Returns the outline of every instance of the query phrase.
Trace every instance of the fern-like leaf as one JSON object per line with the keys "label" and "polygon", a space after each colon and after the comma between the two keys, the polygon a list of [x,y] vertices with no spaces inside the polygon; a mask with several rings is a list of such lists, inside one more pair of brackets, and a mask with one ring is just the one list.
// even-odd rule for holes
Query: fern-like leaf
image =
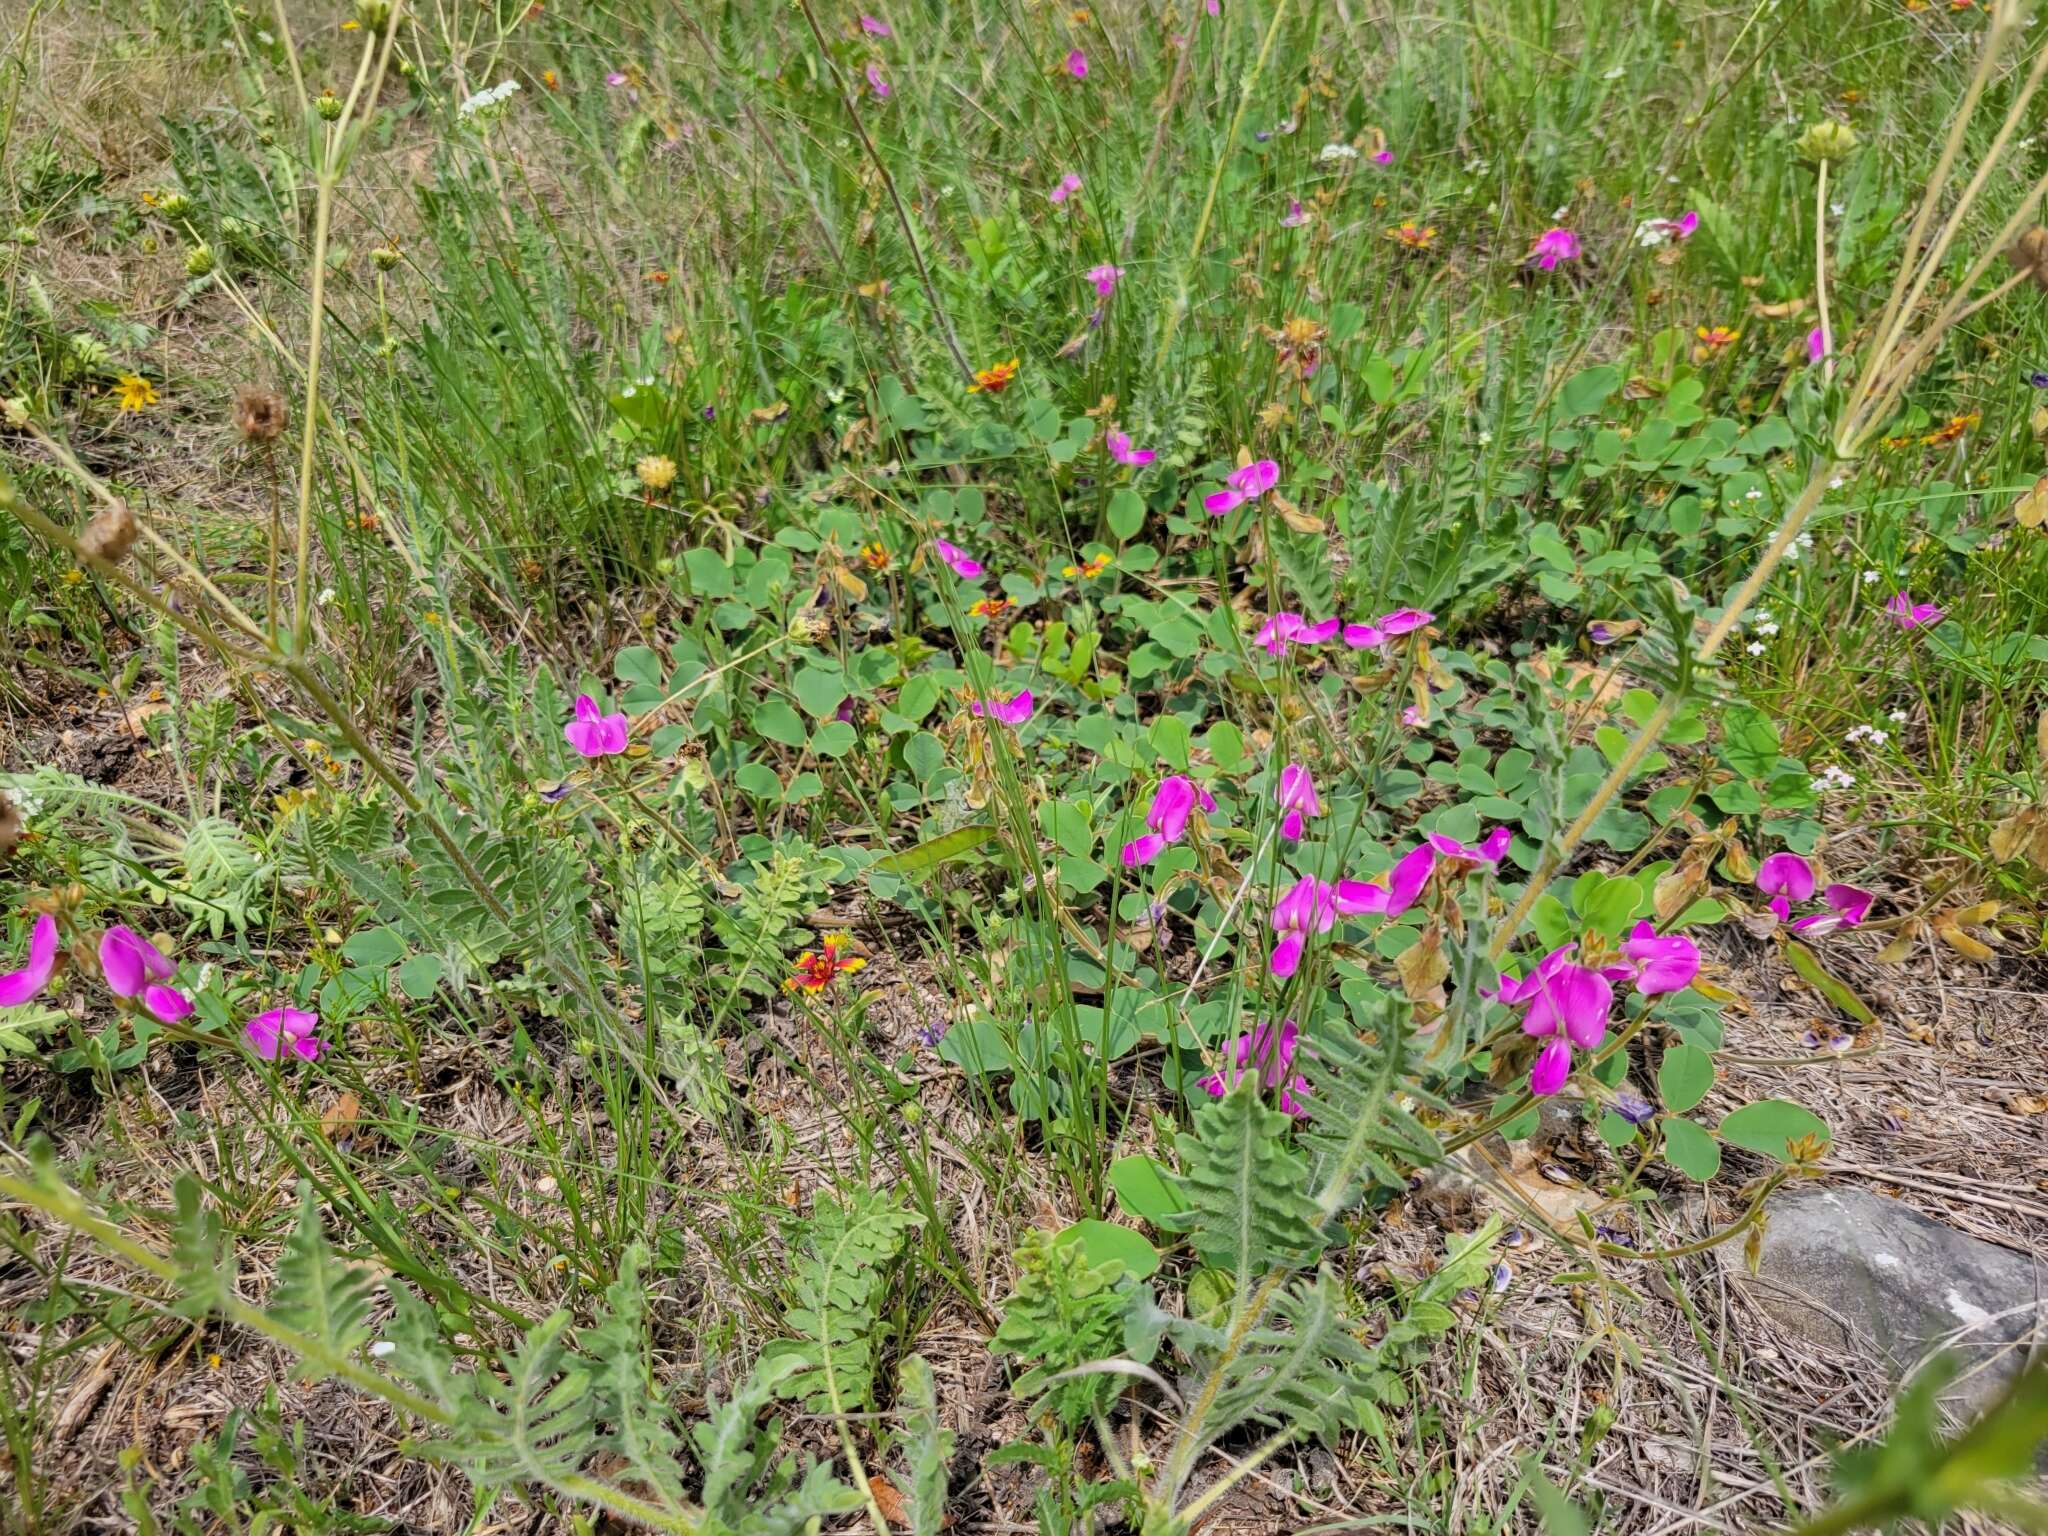
{"label": "fern-like leaf", "polygon": [[786,1314],[787,1324],[803,1337],[771,1345],[768,1354],[796,1358],[804,1368],[786,1378],[778,1388],[783,1396],[802,1397],[811,1411],[841,1414],[871,1408],[887,1267],[901,1252],[911,1231],[923,1225],[921,1216],[898,1207],[888,1194],[856,1189],[840,1200],[821,1195],[793,1274],[795,1301]]}
{"label": "fern-like leaf", "polygon": [[902,1362],[898,1374],[898,1400],[905,1408],[903,1447],[908,1468],[910,1489],[906,1504],[912,1536],[938,1536],[944,1523],[948,1465],[953,1454],[955,1434],[940,1427],[934,1378],[929,1363],[921,1356],[911,1355]]}
{"label": "fern-like leaf", "polygon": [[[1425,1103],[1438,1102],[1413,1086],[1413,1039],[1406,1000],[1386,993],[1360,1007],[1366,1033],[1357,1033],[1343,1017],[1326,1015],[1308,1026],[1296,1057],[1296,1070],[1308,1080],[1308,1090],[1298,1096],[1310,1113],[1303,1139],[1313,1158],[1313,1183],[1320,1190],[1339,1169],[1348,1170],[1346,1184],[1354,1177],[1395,1190],[1405,1186],[1408,1169],[1433,1165],[1442,1158],[1437,1138],[1398,1102],[1402,1096]],[[1335,1210],[1348,1202],[1354,1192],[1349,1187],[1336,1192]]]}
{"label": "fern-like leaf", "polygon": [[682,1490],[675,1459],[681,1443],[672,1425],[668,1407],[653,1389],[646,1360],[645,1291],[638,1274],[645,1252],[636,1245],[628,1248],[621,1263],[619,1278],[605,1290],[609,1313],[582,1335],[580,1342],[596,1364],[605,1420],[610,1424],[610,1446],[629,1463],[635,1476],[653,1488],[671,1508],[681,1507]]}
{"label": "fern-like leaf", "polygon": [[376,1283],[369,1269],[344,1262],[335,1252],[323,1232],[311,1183],[301,1180],[299,1219],[285,1245],[269,1310],[280,1323],[325,1346],[334,1358],[348,1357],[363,1346],[370,1337],[369,1319]]}
{"label": "fern-like leaf", "polygon": [[1241,1295],[1250,1272],[1276,1266],[1297,1267],[1311,1262],[1325,1247],[1316,1204],[1307,1191],[1308,1167],[1305,1159],[1286,1144],[1290,1116],[1263,1103],[1257,1076],[1247,1076],[1222,1101],[1199,1112],[1186,1151],[1181,1183],[1191,1208],[1182,1217],[1192,1225],[1191,1243],[1207,1262],[1239,1273]]}
{"label": "fern-like leaf", "polygon": [[220,1215],[205,1203],[198,1179],[183,1173],[173,1186],[176,1217],[173,1231],[171,1257],[179,1273],[177,1311],[184,1316],[199,1317],[234,1294],[235,1266],[231,1248],[225,1240]]}

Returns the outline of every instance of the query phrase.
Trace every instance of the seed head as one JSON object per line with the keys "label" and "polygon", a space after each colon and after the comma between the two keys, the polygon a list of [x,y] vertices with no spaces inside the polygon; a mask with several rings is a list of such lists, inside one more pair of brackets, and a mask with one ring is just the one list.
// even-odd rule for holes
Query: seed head
{"label": "seed head", "polygon": [[1812,124],[1802,134],[1794,146],[1802,157],[1815,163],[1843,159],[1857,147],[1858,139],[1854,130],[1848,125],[1837,120],[1825,118]]}
{"label": "seed head", "polygon": [[2017,237],[2006,253],[2008,261],[2017,269],[2027,274],[2038,287],[2048,291],[2048,227],[2034,226]]}
{"label": "seed head", "polygon": [[116,565],[124,559],[140,536],[140,526],[125,503],[116,502],[105,507],[90,520],[79,536],[78,541],[82,554],[92,560]]}
{"label": "seed head", "polygon": [[246,386],[238,391],[234,405],[234,424],[245,441],[256,444],[267,444],[280,436],[287,425],[288,409],[282,397],[273,391]]}

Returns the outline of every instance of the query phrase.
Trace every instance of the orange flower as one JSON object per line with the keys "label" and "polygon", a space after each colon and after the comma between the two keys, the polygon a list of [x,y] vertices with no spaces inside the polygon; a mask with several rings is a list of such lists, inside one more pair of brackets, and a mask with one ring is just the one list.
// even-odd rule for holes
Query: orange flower
{"label": "orange flower", "polygon": [[1922,446],[1937,446],[1953,441],[1978,425],[1981,419],[1978,413],[1951,417],[1942,427],[1922,436],[1919,440]]}
{"label": "orange flower", "polygon": [[992,619],[1003,613],[1010,605],[1010,601],[1003,597],[991,597],[978,600],[969,607],[968,612],[970,616]]}
{"label": "orange flower", "polygon": [[889,554],[885,547],[877,543],[863,544],[859,552],[859,558],[868,569],[879,572],[887,570],[891,562]]}
{"label": "orange flower", "polygon": [[1694,362],[1703,362],[1739,339],[1740,332],[1725,326],[1698,326],[1695,331],[1700,343],[1693,349]]}
{"label": "orange flower", "polygon": [[807,951],[800,955],[794,964],[792,974],[782,982],[783,991],[792,993],[801,992],[814,995],[826,989],[837,977],[857,972],[865,967],[866,961],[861,957],[841,954],[846,942],[843,935],[835,933],[826,936],[819,951]]}
{"label": "orange flower", "polygon": [[545,87],[551,91],[559,91],[559,79],[557,73],[552,68],[542,71],[541,80]]}
{"label": "orange flower", "polygon": [[656,269],[645,274],[645,280],[657,284],[665,284],[669,282],[670,276],[669,271]]}
{"label": "orange flower", "polygon": [[1108,553],[1102,552],[1090,558],[1080,566],[1070,565],[1063,567],[1062,575],[1068,579],[1082,578],[1092,580],[1100,576],[1111,565],[1111,558]]}
{"label": "orange flower", "polygon": [[969,393],[985,392],[998,395],[1016,378],[1021,361],[1015,357],[1008,361],[996,363],[990,367],[974,371],[974,382],[969,388]]}
{"label": "orange flower", "polygon": [[1422,226],[1413,220],[1407,220],[1386,230],[1386,236],[1411,249],[1425,249],[1432,244],[1438,232],[1434,226]]}

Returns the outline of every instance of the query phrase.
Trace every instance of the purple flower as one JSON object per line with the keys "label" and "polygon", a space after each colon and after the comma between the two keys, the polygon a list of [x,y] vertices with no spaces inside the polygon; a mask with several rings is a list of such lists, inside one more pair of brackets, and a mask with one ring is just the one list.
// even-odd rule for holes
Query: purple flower
{"label": "purple flower", "polygon": [[1384,630],[1372,623],[1352,623],[1342,626],[1342,640],[1346,646],[1353,649],[1377,648],[1385,644],[1387,636]]}
{"label": "purple flower", "polygon": [[1384,167],[1393,163],[1395,157],[1391,149],[1383,147],[1372,154],[1370,158],[1374,164]]}
{"label": "purple flower", "polygon": [[1305,819],[1320,816],[1322,810],[1309,770],[1300,764],[1291,763],[1282,768],[1277,785],[1276,802],[1283,815],[1279,834],[1287,840],[1300,840],[1305,829]]}
{"label": "purple flower", "polygon": [[0,1007],[19,1006],[37,996],[52,976],[58,951],[58,926],[53,915],[43,914],[37,917],[30,931],[26,964],[21,968],[0,976]]}
{"label": "purple flower", "polygon": [[1932,603],[1915,603],[1906,591],[1900,590],[1887,602],[1886,611],[1899,628],[1909,631],[1921,628],[1930,628],[1942,622],[1946,611]]}
{"label": "purple flower", "polygon": [[989,716],[1005,724],[1016,726],[1021,725],[1031,717],[1035,707],[1033,695],[1029,690],[1022,690],[1007,701],[993,700],[986,703],[978,699],[970,704],[970,712],[977,716]]}
{"label": "purple flower", "polygon": [[1050,202],[1056,205],[1063,204],[1083,187],[1082,177],[1074,173],[1070,172],[1064,174],[1047,195]]}
{"label": "purple flower", "polygon": [[888,37],[893,35],[892,30],[886,22],[872,15],[864,14],[860,16],[860,24],[863,31],[871,36]]}
{"label": "purple flower", "polygon": [[1088,74],[1088,62],[1085,54],[1080,48],[1071,50],[1066,60],[1066,67],[1071,76],[1077,80],[1086,78]]}
{"label": "purple flower", "polygon": [[316,1060],[328,1047],[328,1043],[313,1034],[320,1021],[317,1013],[284,1006],[267,1011],[248,1020],[243,1029],[244,1040],[255,1054],[266,1061],[278,1061],[287,1051],[307,1061]]}
{"label": "purple flower", "polygon": [[[1542,1097],[1559,1091],[1570,1071],[1570,1048],[1593,1049],[1605,1039],[1613,998],[1612,984],[1598,972],[1552,953],[1515,992],[1515,1001],[1528,1004],[1523,1023],[1524,1033],[1550,1041],[1539,1054],[1530,1077],[1531,1091]],[[1506,1001],[1509,989],[1504,981],[1500,994]]]}
{"label": "purple flower", "polygon": [[1552,270],[1562,261],[1577,259],[1583,253],[1579,236],[1569,229],[1554,227],[1535,237],[1527,261],[1538,269]]}
{"label": "purple flower", "polygon": [[1810,364],[1820,362],[1830,351],[1830,340],[1824,327],[1816,325],[1810,332],[1807,339],[1807,353]]}
{"label": "purple flower", "polygon": [[1396,918],[1404,914],[1418,899],[1432,872],[1437,855],[1437,851],[1426,842],[1412,849],[1384,875],[1369,881],[1340,880],[1335,887],[1335,898],[1339,912],[1348,915],[1373,914]]}
{"label": "purple flower", "polygon": [[1529,1080],[1531,1093],[1540,1097],[1553,1095],[1560,1091],[1568,1077],[1571,1064],[1571,1050],[1568,1040],[1554,1037],[1541,1049],[1532,1068]]}
{"label": "purple flower", "polygon": [[564,738],[572,748],[585,758],[591,760],[625,752],[628,744],[628,717],[622,712],[605,714],[592,696],[582,693],[575,702],[574,719],[564,727]]}
{"label": "purple flower", "polygon": [[963,549],[942,538],[933,540],[933,547],[940,558],[962,579],[973,579],[982,576],[985,571],[984,565],[971,557]]}
{"label": "purple flower", "polygon": [[868,83],[876,96],[882,99],[888,99],[892,93],[892,88],[884,77],[878,63],[872,61],[867,64],[865,72]]}
{"label": "purple flower", "polygon": [[1700,968],[1700,956],[1695,942],[1683,935],[1659,936],[1651,922],[1639,921],[1620,948],[1628,964],[1624,971],[1624,979],[1632,979],[1637,992],[1647,996],[1679,991],[1690,985]]}
{"label": "purple flower", "polygon": [[1284,655],[1290,643],[1298,638],[1306,626],[1302,616],[1289,610],[1271,615],[1254,636],[1254,643],[1275,657]]}
{"label": "purple flower", "polygon": [[1245,465],[1232,471],[1226,478],[1226,489],[1210,495],[1204,499],[1204,508],[1213,516],[1222,516],[1247,501],[1256,501],[1277,484],[1278,468],[1276,460],[1262,459]]}
{"label": "purple flower", "polygon": [[1155,460],[1156,451],[1135,449],[1130,434],[1113,428],[1106,435],[1106,447],[1111,458],[1118,463],[1133,467],[1141,467]]}
{"label": "purple flower", "polygon": [[1291,1072],[1298,1039],[1298,1027],[1293,1019],[1284,1020],[1277,1030],[1269,1023],[1258,1024],[1253,1030],[1237,1037],[1225,1048],[1226,1064],[1223,1070],[1201,1080],[1199,1085],[1213,1097],[1221,1098],[1242,1079],[1255,1071],[1263,1088],[1281,1087],[1280,1108],[1291,1116],[1306,1117],[1307,1110],[1295,1095],[1306,1092],[1308,1080]]}
{"label": "purple flower", "polygon": [[1820,937],[1844,927],[1858,926],[1866,916],[1875,899],[1873,892],[1842,883],[1828,885],[1822,892],[1822,897],[1830,911],[1804,916],[1790,924],[1794,932]]}
{"label": "purple flower", "polygon": [[1146,819],[1149,832],[1124,846],[1121,859],[1127,868],[1141,866],[1183,837],[1194,808],[1198,805],[1206,812],[1213,813],[1217,806],[1208,791],[1183,775],[1171,775],[1161,780]]}
{"label": "purple flower", "polygon": [[1088,270],[1084,275],[1094,286],[1099,297],[1107,298],[1112,295],[1119,279],[1124,275],[1124,269],[1113,264],[1103,263]]}
{"label": "purple flower", "polygon": [[1271,972],[1277,978],[1290,978],[1297,970],[1309,932],[1326,933],[1333,928],[1337,912],[1333,887],[1316,877],[1303,876],[1276,901],[1271,917],[1272,926],[1281,936],[1270,957]]}
{"label": "purple flower", "polygon": [[1279,221],[1280,226],[1289,229],[1302,227],[1311,221],[1311,216],[1304,209],[1300,199],[1290,199],[1288,211]]}
{"label": "purple flower", "polygon": [[1617,1094],[1613,1107],[1618,1116],[1632,1126],[1641,1126],[1656,1115],[1656,1107],[1646,1099],[1621,1089]]}
{"label": "purple flower", "polygon": [[1477,847],[1470,847],[1444,834],[1434,833],[1427,834],[1427,843],[1443,858],[1491,866],[1496,866],[1507,850],[1512,836],[1510,827],[1503,825],[1498,827]]}
{"label": "purple flower", "polygon": [[1791,904],[1808,900],[1814,892],[1816,881],[1812,866],[1805,858],[1790,852],[1778,852],[1764,859],[1758,870],[1755,882],[1759,890],[1772,898],[1768,905],[1781,922],[1789,920]]}

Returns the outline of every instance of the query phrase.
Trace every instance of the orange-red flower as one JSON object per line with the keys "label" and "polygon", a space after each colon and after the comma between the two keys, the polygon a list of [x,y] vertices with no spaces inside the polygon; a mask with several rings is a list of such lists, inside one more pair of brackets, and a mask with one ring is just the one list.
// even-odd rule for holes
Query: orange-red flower
{"label": "orange-red flower", "polygon": [[886,548],[878,543],[863,544],[859,552],[859,558],[868,569],[878,572],[887,570],[890,565],[890,555]]}
{"label": "orange-red flower", "polygon": [[1698,326],[1695,333],[1699,343],[1693,349],[1694,360],[1701,363],[1739,340],[1740,332],[1727,326]]}
{"label": "orange-red flower", "polygon": [[973,384],[968,388],[970,393],[985,392],[999,395],[1017,377],[1021,359],[1014,357],[1006,362],[999,362],[987,368],[975,370]]}
{"label": "orange-red flower", "polygon": [[1413,220],[1406,220],[1384,231],[1387,237],[1411,249],[1426,249],[1432,244],[1438,232],[1434,226],[1422,226]]}
{"label": "orange-red flower", "polygon": [[860,956],[842,954],[846,942],[843,935],[835,933],[825,936],[820,950],[803,952],[794,963],[792,974],[782,982],[784,992],[814,994],[822,992],[839,976],[852,974],[864,968],[867,962]]}
{"label": "orange-red flower", "polygon": [[1078,566],[1070,564],[1063,567],[1062,574],[1066,579],[1083,578],[1092,580],[1100,576],[1111,565],[1111,556],[1105,552],[1100,552]]}
{"label": "orange-red flower", "polygon": [[992,619],[1002,614],[1010,605],[1010,600],[1004,597],[985,597],[971,604],[968,610],[970,616]]}

